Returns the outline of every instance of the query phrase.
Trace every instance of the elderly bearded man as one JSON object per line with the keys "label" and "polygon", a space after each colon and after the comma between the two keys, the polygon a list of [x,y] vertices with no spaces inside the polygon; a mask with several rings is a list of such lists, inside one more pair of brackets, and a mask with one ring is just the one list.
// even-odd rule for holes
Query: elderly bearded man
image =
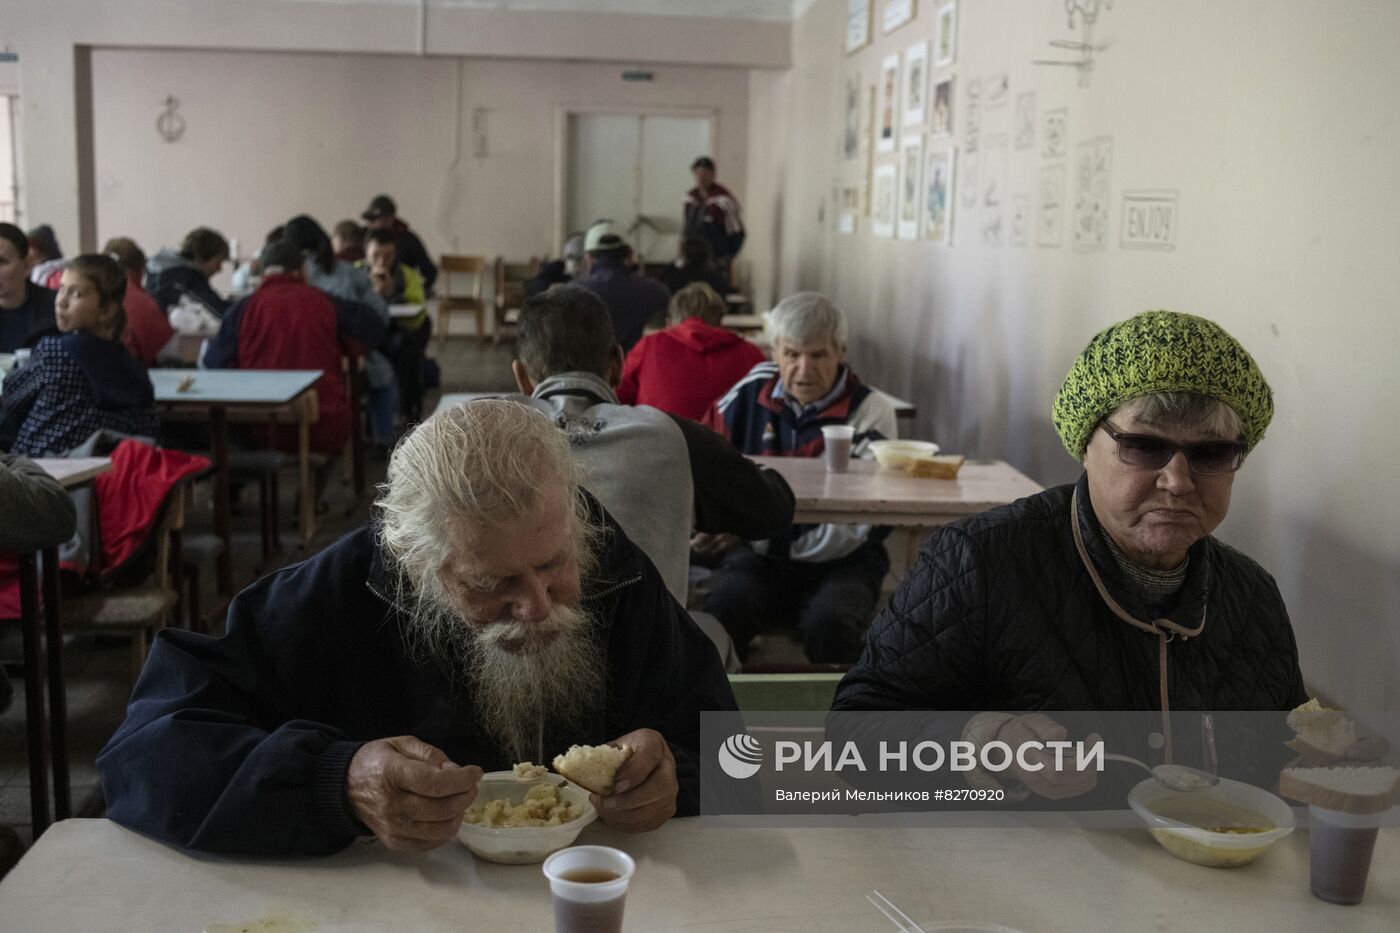
{"label": "elderly bearded man", "polygon": [[179,847],[226,852],[330,854],[370,831],[393,849],[431,849],[453,838],[484,770],[503,769],[520,760],[546,761],[572,744],[615,744],[633,747],[613,794],[597,802],[602,820],[617,829],[644,831],[698,810],[699,711],[734,709],[734,698],[712,645],[668,593],[656,569],[581,488],[567,438],[543,414],[516,401],[481,400],[434,415],[394,451],[376,525],[351,533],[320,554],[255,583],[230,604],[228,633],[218,640],[169,629],[160,634],[123,723],[98,760],[110,818]]}

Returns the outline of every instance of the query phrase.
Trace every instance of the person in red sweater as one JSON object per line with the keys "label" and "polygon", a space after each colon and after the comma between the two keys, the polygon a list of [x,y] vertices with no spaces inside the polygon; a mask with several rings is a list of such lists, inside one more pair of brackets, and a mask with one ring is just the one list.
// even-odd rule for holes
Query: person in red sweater
{"label": "person in red sweater", "polygon": [[[291,241],[278,240],[265,247],[259,261],[265,274],[257,291],[234,305],[224,317],[219,331],[204,354],[205,367],[268,370],[320,370],[322,375],[316,384],[319,418],[310,428],[310,449],[333,458],[344,448],[350,428],[350,406],[342,368],[342,356],[362,354],[365,345],[377,345],[384,337],[384,326],[367,306],[337,299],[303,281],[301,248]],[[296,431],[290,428],[271,438],[268,445],[291,452],[296,450]]]}
{"label": "person in red sweater", "polygon": [[108,240],[101,252],[112,257],[125,271],[127,282],[123,303],[127,323],[121,339],[130,354],[148,368],[155,365],[159,354],[175,333],[166,315],[155,301],[141,286],[147,257],[134,241],[124,236]]}
{"label": "person in red sweater", "polygon": [[674,326],[643,338],[627,355],[617,395],[623,404],[652,406],[680,417],[699,421],[711,405],[766,357],[760,348],[719,325],[727,309],[724,300],[707,284],[697,282],[679,290],[672,298],[667,312]]}

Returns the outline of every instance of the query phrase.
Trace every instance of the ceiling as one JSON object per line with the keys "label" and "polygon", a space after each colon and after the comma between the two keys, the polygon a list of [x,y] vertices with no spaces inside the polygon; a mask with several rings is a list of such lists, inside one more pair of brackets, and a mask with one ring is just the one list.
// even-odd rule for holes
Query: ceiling
{"label": "ceiling", "polygon": [[[429,6],[438,7],[472,8],[532,12],[547,11],[577,13],[601,13],[729,18],[770,21],[790,21],[800,17],[816,0],[427,0]],[[418,6],[421,0],[315,0],[315,2]]]}

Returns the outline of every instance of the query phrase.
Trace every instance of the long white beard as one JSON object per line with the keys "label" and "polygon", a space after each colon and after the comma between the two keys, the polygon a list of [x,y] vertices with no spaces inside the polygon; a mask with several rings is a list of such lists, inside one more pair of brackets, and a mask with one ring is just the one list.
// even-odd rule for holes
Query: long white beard
{"label": "long white beard", "polygon": [[[537,760],[545,754],[540,745],[547,725],[565,726],[582,724],[603,698],[606,663],[595,635],[593,618],[579,608],[555,603],[546,619],[529,623],[517,622],[469,623],[451,608],[436,600],[424,599],[412,613],[406,632],[415,655],[436,661],[452,672],[469,691],[475,717],[482,728],[514,761]],[[548,644],[541,644],[552,633],[558,633]]]}

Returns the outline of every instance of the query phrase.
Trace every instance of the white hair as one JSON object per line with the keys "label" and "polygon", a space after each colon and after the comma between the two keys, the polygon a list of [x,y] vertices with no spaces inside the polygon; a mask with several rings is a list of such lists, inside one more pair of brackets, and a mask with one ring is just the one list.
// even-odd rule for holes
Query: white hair
{"label": "white hair", "polygon": [[573,508],[580,574],[586,578],[595,568],[603,528],[594,521],[580,492],[582,476],[565,435],[542,412],[519,402],[503,399],[480,399],[437,413],[409,433],[394,450],[376,507],[379,514],[378,541],[399,579],[399,597],[440,598],[445,595],[439,573],[450,556],[452,524],[463,521],[478,527],[497,525],[532,514],[540,503],[562,493]]}
{"label": "white hair", "polygon": [[770,342],[774,347],[780,341],[801,346],[830,340],[838,349],[845,349],[847,338],[847,327],[845,317],[841,310],[825,296],[815,292],[797,292],[785,298],[767,314],[766,331]]}
{"label": "white hair", "polygon": [[1105,414],[1105,418],[1119,412],[1135,418],[1143,424],[1165,427],[1188,427],[1213,431],[1223,437],[1243,439],[1242,421],[1231,406],[1215,397],[1191,392],[1158,392],[1135,397],[1117,406]]}
{"label": "white hair", "polygon": [[[379,543],[390,564],[405,643],[411,658],[441,664],[456,685],[468,688],[477,721],[513,761],[536,756],[546,722],[577,726],[601,700],[606,669],[597,622],[579,605],[553,604],[547,619],[528,623],[465,617],[444,585],[441,571],[452,556],[452,526],[463,521],[481,529],[527,516],[561,492],[573,506],[576,560],[581,578],[593,574],[605,529],[591,514],[579,491],[581,477],[566,436],[542,412],[513,400],[477,400],[433,415],[395,448],[379,500]],[[511,648],[511,643],[538,643],[529,652]]]}

